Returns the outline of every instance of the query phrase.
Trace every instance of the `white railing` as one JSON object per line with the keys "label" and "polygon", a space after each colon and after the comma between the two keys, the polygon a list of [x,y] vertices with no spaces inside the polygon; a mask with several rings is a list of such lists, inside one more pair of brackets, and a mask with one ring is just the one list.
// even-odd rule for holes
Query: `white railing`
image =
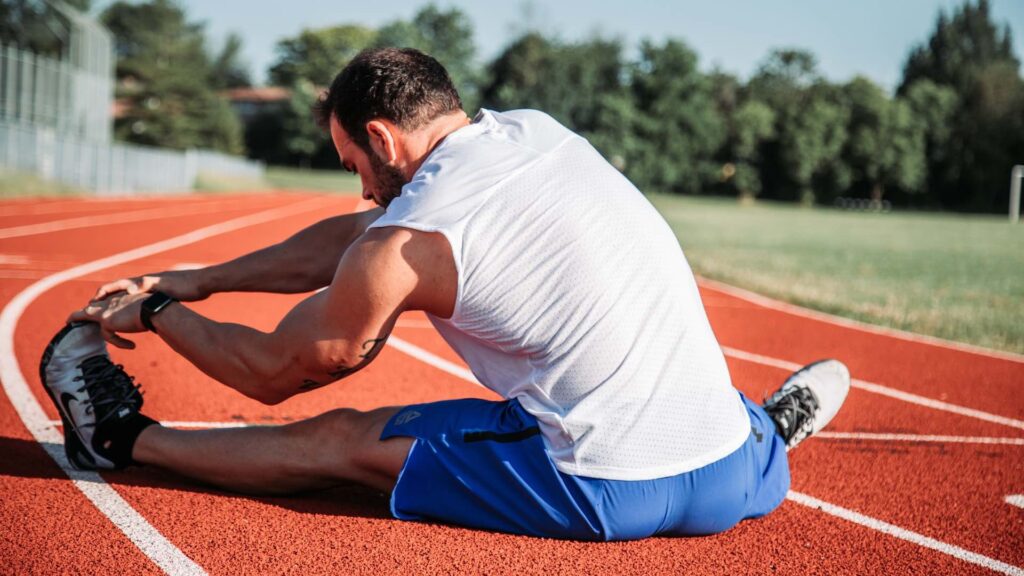
{"label": "white railing", "polygon": [[193,189],[197,175],[201,172],[256,180],[262,178],[264,169],[261,163],[210,151],[178,151],[134,145],[90,142],[62,134],[54,127],[0,122],[0,165],[15,170],[34,173],[44,179],[53,180],[103,194],[122,194],[136,192],[184,192]]}
{"label": "white railing", "polygon": [[66,60],[58,60],[36,55],[9,45],[0,44],[0,122],[39,125],[54,127],[63,133],[88,141],[108,142],[111,138],[110,110],[113,100],[113,68],[102,74],[76,66]]}

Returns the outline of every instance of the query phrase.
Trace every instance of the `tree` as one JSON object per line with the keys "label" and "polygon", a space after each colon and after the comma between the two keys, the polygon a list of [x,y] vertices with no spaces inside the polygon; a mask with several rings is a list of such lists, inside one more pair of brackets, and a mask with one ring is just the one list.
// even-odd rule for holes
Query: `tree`
{"label": "tree", "polygon": [[858,77],[842,88],[850,111],[848,130],[849,136],[844,151],[844,160],[853,173],[853,177],[863,182],[869,187],[872,200],[880,202],[887,186],[900,188],[909,193],[921,192],[925,174],[925,134],[922,126],[915,120],[912,107],[903,100],[890,98],[876,85],[866,78]]}
{"label": "tree", "polygon": [[[761,151],[764,143],[775,136],[775,112],[765,104],[757,100],[748,100],[737,109],[732,117],[730,133],[734,184],[742,197],[755,197],[761,192],[762,186],[760,174],[761,164]],[[728,177],[727,173],[722,175]]]}
{"label": "tree", "polygon": [[[951,128],[948,138],[935,139],[940,134],[930,133],[927,147],[929,180],[928,192],[934,202],[950,208],[977,211],[1005,210],[1006,174],[1024,151],[1024,132],[1021,119],[1024,96],[1024,83],[1019,74],[1020,62],[1013,53],[1011,34],[1008,26],[999,27],[991,20],[988,0],[979,0],[976,4],[968,1],[949,15],[940,11],[935,28],[927,41],[914,49],[908,57],[899,91],[900,96],[908,97],[912,88],[925,81],[951,89],[955,95],[955,110],[947,123]],[[917,104],[911,104],[920,113],[930,113]]]}
{"label": "tree", "polygon": [[211,86],[219,90],[253,86],[247,65],[241,61],[242,39],[238,34],[232,32],[228,36],[221,50],[212,61],[210,79]]}
{"label": "tree", "polygon": [[101,15],[101,20],[113,34],[117,59],[118,96],[127,102],[126,114],[115,122],[115,135],[121,139],[142,144],[175,148],[206,147],[233,153],[242,151],[241,130],[236,117],[225,100],[216,94],[209,84],[211,65],[205,46],[203,25],[188,22],[184,10],[169,0],[152,0],[146,3],[134,4],[120,1],[110,5]]}
{"label": "tree", "polygon": [[301,78],[317,86],[324,87],[328,86],[345,65],[362,50],[370,46],[376,37],[374,30],[358,25],[340,25],[318,29],[304,29],[298,36],[280,40],[275,47],[277,59],[268,71],[270,82],[275,85],[289,87],[294,86]]}
{"label": "tree", "polygon": [[988,0],[979,0],[975,6],[969,0],[948,17],[943,10],[938,16],[935,29],[927,42],[914,48],[905,63],[902,82],[897,93],[902,95],[911,84],[920,79],[928,79],[938,84],[953,86],[961,95],[969,90],[978,72],[993,63],[1002,62],[1010,63],[1016,69],[1020,64],[1013,52],[1011,33],[1008,24],[999,29],[991,20]]}
{"label": "tree", "polygon": [[[333,155],[333,147],[325,134],[316,124],[312,116],[312,106],[318,96],[318,91],[312,83],[301,78],[290,90],[290,97],[278,107],[266,110],[251,120],[246,127],[245,138],[250,157],[262,160],[270,164],[311,166],[327,147]],[[336,155],[333,159],[333,166],[337,167]]]}
{"label": "tree", "polygon": [[429,4],[417,12],[411,21],[398,20],[380,28],[373,42],[374,46],[412,47],[431,55],[445,66],[462,98],[464,106],[472,115],[479,102],[478,92],[479,76],[474,60],[476,52],[471,21],[465,13],[454,7],[447,10],[440,10],[433,4]]}
{"label": "tree", "polygon": [[845,189],[849,184],[849,171],[839,157],[847,138],[846,128],[848,113],[835,89],[823,81],[817,71],[814,56],[804,51],[788,49],[772,51],[748,84],[749,96],[765,103],[775,112],[775,137],[765,143],[762,176],[766,184],[766,196],[812,203],[819,198],[822,187],[832,192]]}
{"label": "tree", "polygon": [[627,159],[627,175],[642,188],[685,193],[701,193],[704,184],[717,180],[720,168],[712,157],[726,139],[726,125],[716,109],[707,77],[697,69],[697,55],[679,40],[669,40],[659,46],[646,41],[641,44],[639,61],[633,66],[631,74],[631,90],[637,113],[636,130],[637,145]]}
{"label": "tree", "polygon": [[573,44],[560,44],[531,31],[516,40],[488,66],[488,81],[481,90],[483,106],[497,109],[532,108],[542,110],[587,138],[617,166],[623,169],[633,141],[633,104],[625,82],[624,72],[626,67],[619,41],[597,38]]}

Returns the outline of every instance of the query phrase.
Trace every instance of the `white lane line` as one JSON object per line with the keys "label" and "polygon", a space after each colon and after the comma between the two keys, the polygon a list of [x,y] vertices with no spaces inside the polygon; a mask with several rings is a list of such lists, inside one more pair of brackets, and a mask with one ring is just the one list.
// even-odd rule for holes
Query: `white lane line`
{"label": "white lane line", "polygon": [[172,206],[106,214],[79,217],[0,229],[0,239],[6,239],[66,230],[167,218],[221,211],[230,206],[237,207],[237,203],[228,203],[219,201],[193,204],[182,206]]}
{"label": "white lane line", "polygon": [[[994,414],[902,391],[882,385],[854,378],[851,382],[851,387],[938,410],[974,418],[985,421],[1024,430],[1024,421]],[[787,361],[723,346],[722,350],[728,356],[738,359],[792,371],[798,370],[803,366]]]}
{"label": "white lane line", "polygon": [[1004,437],[980,437],[937,435],[928,435],[885,433],[843,432],[822,431],[814,434],[814,438],[845,440],[863,440],[889,442],[947,443],[983,444],[990,445],[1013,445],[1024,446],[1024,438]]}
{"label": "white lane line", "polygon": [[1014,576],[1024,576],[1024,569],[1000,561],[923,535],[833,504],[792,490],[787,493],[787,498],[802,505],[819,510],[825,513],[921,546],[927,548],[932,549],[967,562],[1001,573]]}
{"label": "white lane line", "polygon": [[476,378],[471,371],[404,340],[393,335],[387,340],[387,344],[410,356],[442,370],[443,371],[463,379],[479,386],[483,386]]}
{"label": "white lane line", "polygon": [[1024,355],[1001,351],[978,346],[871,324],[818,311],[791,304],[704,277],[698,277],[699,284],[712,289],[763,307],[783,312],[800,317],[808,318],[873,334],[965,352],[1003,360],[1024,363]]}
{"label": "white lane line", "polygon": [[1009,495],[1005,497],[1005,500],[1008,504],[1022,508],[1024,508],[1024,495]]}
{"label": "white lane line", "polygon": [[41,295],[61,283],[120,264],[190,244],[214,236],[307,211],[323,206],[323,200],[316,199],[283,207],[275,208],[202,228],[176,237],[76,266],[49,276],[30,285],[11,299],[0,314],[0,383],[25,426],[88,499],[148,557],[168,574],[205,574],[204,570],[188,557],[155,528],[96,473],[75,471],[64,456],[62,434],[52,425],[28,384],[18,364],[14,346],[15,329],[20,318],[28,306]]}
{"label": "white lane line", "polygon": [[[786,497],[796,502],[884,533],[996,571],[1015,576],[1024,576],[1024,570],[983,555],[940,541],[882,521],[791,490]],[[465,379],[476,384],[480,384],[467,370],[415,345],[391,335],[387,343],[405,353],[445,372]]]}

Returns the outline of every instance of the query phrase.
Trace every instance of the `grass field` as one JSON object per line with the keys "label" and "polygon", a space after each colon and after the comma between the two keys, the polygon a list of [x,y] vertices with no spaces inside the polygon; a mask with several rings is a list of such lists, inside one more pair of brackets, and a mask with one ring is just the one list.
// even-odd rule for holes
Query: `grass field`
{"label": "grass field", "polygon": [[872,323],[1024,354],[1024,226],[1011,226],[1004,217],[900,213],[879,214],[803,208],[766,202],[744,207],[731,200],[654,195],[651,200],[671,224],[694,270],[699,274],[800,305]]}
{"label": "grass field", "polygon": [[263,180],[240,179],[210,174],[200,174],[197,179],[196,188],[202,192],[227,192],[245,190],[293,190],[322,191],[343,194],[358,194],[361,189],[358,177],[339,170],[317,170],[270,166],[266,170]]}
{"label": "grass field", "polygon": [[84,190],[71,186],[44,180],[33,174],[0,168],[0,198],[10,198],[44,196],[70,196],[86,194]]}

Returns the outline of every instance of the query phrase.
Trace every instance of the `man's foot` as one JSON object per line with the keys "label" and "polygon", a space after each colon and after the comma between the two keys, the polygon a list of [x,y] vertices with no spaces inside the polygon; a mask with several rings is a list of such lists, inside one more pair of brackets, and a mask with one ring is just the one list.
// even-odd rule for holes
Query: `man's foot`
{"label": "man's foot", "polygon": [[777,390],[762,406],[775,422],[778,432],[786,442],[787,451],[792,449],[804,439],[824,428],[837,413],[846,398],[850,385],[850,376],[847,367],[837,360],[822,360],[806,366],[789,377],[778,391]]}
{"label": "man's foot", "polygon": [[65,451],[72,466],[78,469],[119,469],[131,464],[131,448],[142,429],[156,422],[139,413],[143,401],[139,388],[120,366],[111,362],[97,324],[89,322],[76,322],[67,325],[51,340],[42,357],[40,367],[41,381],[61,416],[65,439]]}

